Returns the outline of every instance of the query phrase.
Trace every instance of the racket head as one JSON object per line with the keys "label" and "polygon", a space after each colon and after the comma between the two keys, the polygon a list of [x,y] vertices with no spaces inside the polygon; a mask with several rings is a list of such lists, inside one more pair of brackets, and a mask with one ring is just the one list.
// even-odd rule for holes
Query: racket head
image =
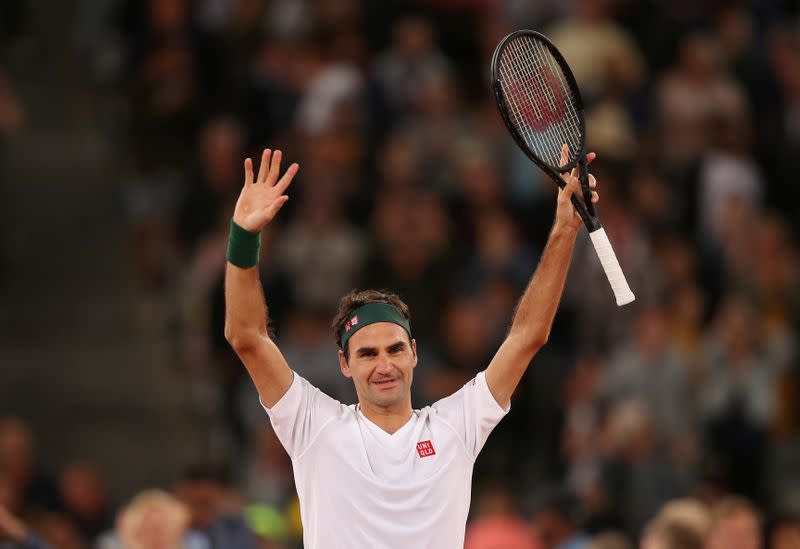
{"label": "racket head", "polygon": [[[565,59],[552,42],[539,32],[523,29],[514,32],[503,38],[495,49],[491,65],[491,75],[496,101],[505,124],[517,144],[534,163],[547,172],[563,186],[563,181],[558,174],[576,167],[585,156],[586,134],[583,104],[576,81]],[[567,163],[560,165],[561,147],[565,142],[570,147]]]}

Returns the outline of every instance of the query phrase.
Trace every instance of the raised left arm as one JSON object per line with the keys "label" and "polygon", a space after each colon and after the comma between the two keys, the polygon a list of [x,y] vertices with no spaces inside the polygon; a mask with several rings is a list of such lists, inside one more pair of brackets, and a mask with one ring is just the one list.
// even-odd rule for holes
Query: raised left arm
{"label": "raised left arm", "polygon": [[[539,264],[521,299],[518,304],[510,331],[486,370],[486,380],[489,388],[496,401],[503,407],[507,406],[512,395],[531,361],[540,348],[547,342],[557,308],[561,298],[573,251],[577,233],[582,223],[570,201],[572,193],[580,193],[580,185],[575,173],[564,176],[567,183],[564,189],[559,191],[555,220]],[[590,175],[590,186],[595,187],[596,181]],[[593,193],[593,203],[598,201],[597,193]],[[595,156],[590,152],[589,160]]]}

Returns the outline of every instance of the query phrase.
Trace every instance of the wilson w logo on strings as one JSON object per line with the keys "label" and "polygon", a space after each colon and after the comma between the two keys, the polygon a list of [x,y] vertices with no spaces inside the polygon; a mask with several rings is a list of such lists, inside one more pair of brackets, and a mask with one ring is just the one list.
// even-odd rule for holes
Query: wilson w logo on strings
{"label": "wilson w logo on strings", "polygon": [[513,102],[516,109],[530,128],[535,131],[544,131],[552,124],[562,121],[566,114],[566,96],[558,78],[549,67],[541,67],[533,74],[528,75],[524,80],[515,82],[510,86],[509,95]]}

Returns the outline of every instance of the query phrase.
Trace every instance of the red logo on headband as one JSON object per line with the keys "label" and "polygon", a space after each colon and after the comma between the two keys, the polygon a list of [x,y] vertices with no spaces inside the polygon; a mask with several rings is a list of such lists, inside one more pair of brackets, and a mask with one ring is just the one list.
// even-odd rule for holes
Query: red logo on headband
{"label": "red logo on headband", "polygon": [[358,316],[354,316],[345,324],[345,328],[344,326],[346,332],[349,332],[351,328],[358,324]]}

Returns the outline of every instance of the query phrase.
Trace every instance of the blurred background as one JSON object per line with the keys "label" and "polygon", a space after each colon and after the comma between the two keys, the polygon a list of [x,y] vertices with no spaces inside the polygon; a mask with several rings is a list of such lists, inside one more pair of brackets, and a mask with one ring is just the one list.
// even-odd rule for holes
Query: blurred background
{"label": "blurred background", "polygon": [[797,350],[800,321],[799,219],[796,161],[800,152],[800,9],[790,0],[79,0],[55,2],[0,1],[0,537],[64,548],[161,547],[156,541],[128,541],[149,530],[184,541],[185,547],[302,547],[291,469],[242,366],[224,341],[222,280],[229,219],[242,179],[242,159],[268,145],[302,166],[288,203],[264,237],[262,276],[276,339],[293,368],[343,403],[356,401],[351,383],[339,374],[330,322],[340,295],[355,287],[390,288],[408,301],[420,353],[413,403],[422,407],[456,390],[487,364],[509,325],[516,301],[535,268],[553,218],[556,187],[519,152],[501,122],[489,84],[490,55],[502,36],[521,27],[541,30],[557,44],[573,69],[583,95],[603,221],[638,301],[619,310],[584,232],[579,238],[567,287],[550,341],[535,359],[513,400],[512,411],[497,427],[476,463],[468,549],[635,548],[644,537],[661,548],[800,548],[800,373]]}

